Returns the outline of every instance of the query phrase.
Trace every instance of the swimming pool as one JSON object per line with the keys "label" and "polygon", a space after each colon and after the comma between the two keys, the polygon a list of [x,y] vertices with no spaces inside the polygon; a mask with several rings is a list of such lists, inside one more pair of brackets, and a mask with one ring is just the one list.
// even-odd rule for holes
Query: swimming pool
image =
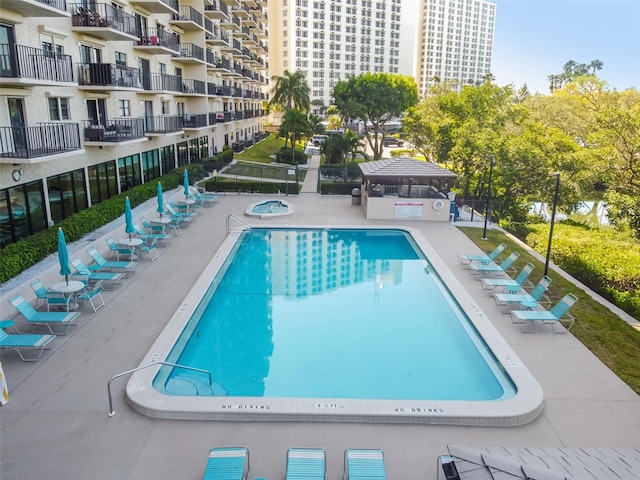
{"label": "swimming pool", "polygon": [[180,309],[146,357],[211,371],[213,383],[210,389],[206,375],[194,371],[162,367],[155,377],[144,371],[134,374],[127,387],[129,402],[140,411],[155,417],[228,419],[232,418],[377,421],[398,421],[476,424],[520,424],[535,418],[541,409],[542,391],[478,309],[471,304],[420,234],[404,229],[254,229],[227,240]]}

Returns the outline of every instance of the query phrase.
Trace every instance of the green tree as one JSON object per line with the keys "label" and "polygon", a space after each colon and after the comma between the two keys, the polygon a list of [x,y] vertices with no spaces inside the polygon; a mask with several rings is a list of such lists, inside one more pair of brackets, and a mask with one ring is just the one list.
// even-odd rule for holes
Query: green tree
{"label": "green tree", "polygon": [[334,88],[333,95],[336,105],[343,116],[347,116],[351,119],[359,119],[363,121],[365,134],[373,153],[374,160],[381,159],[383,148],[381,135],[384,130],[384,125],[393,118],[399,116],[418,101],[417,88],[415,81],[412,77],[397,74],[381,73],[367,73],[362,75],[352,77],[347,80],[338,82]]}
{"label": "green tree", "polygon": [[285,146],[286,148],[288,138],[291,140],[292,150],[295,150],[295,142],[308,134],[309,130],[309,123],[307,115],[302,111],[296,108],[292,108],[287,110],[283,117],[279,132],[279,136],[284,137],[285,139]]}
{"label": "green tree", "polygon": [[305,112],[309,110],[310,104],[309,87],[305,76],[303,72],[299,70],[292,74],[285,69],[282,76],[273,76],[271,81],[275,84],[272,89],[271,96],[270,105],[280,105],[286,110],[290,109],[294,107]]}
{"label": "green tree", "polygon": [[325,156],[325,160],[327,164],[339,164],[344,163],[349,155],[353,161],[357,155],[362,155],[366,160],[368,157],[364,149],[364,145],[361,139],[353,132],[348,130],[343,134],[334,134],[329,136],[322,146],[322,152]]}

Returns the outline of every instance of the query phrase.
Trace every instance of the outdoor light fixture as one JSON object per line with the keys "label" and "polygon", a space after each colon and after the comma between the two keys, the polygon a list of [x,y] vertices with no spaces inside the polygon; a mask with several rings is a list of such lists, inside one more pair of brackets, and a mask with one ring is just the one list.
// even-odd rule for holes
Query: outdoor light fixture
{"label": "outdoor light fixture", "polygon": [[17,169],[14,169],[12,172],[12,177],[15,182],[16,180],[16,182],[20,180],[24,173],[24,170],[21,168]]}
{"label": "outdoor light fixture", "polygon": [[491,214],[491,197],[492,175],[495,157],[494,155],[489,155],[488,157],[490,161],[490,168],[488,184],[487,195],[486,209],[484,223],[483,233],[482,240],[487,240],[486,236],[488,219]]}
{"label": "outdoor light fixture", "polygon": [[552,240],[558,198],[560,183],[560,173],[552,173],[551,176],[555,176],[555,189],[553,201],[552,212],[550,223],[550,229],[547,250],[545,263],[544,274],[546,276],[548,272]]}

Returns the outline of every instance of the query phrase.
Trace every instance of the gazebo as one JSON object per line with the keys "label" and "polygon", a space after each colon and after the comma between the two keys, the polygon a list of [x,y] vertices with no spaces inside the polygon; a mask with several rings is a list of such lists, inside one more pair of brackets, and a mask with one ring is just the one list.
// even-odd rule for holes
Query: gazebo
{"label": "gazebo", "polygon": [[358,164],[362,172],[361,203],[367,219],[389,219],[406,218],[429,221],[448,221],[450,217],[450,206],[456,197],[450,190],[457,177],[456,174],[436,164],[405,157],[394,158]]}

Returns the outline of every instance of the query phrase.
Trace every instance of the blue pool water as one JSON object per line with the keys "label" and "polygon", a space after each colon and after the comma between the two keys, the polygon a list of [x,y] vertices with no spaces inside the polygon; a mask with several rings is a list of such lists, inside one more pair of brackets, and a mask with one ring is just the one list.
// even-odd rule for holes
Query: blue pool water
{"label": "blue pool water", "polygon": [[211,371],[214,387],[209,389],[205,375],[192,371],[162,367],[153,387],[167,395],[359,399],[482,400],[506,399],[515,396],[515,388],[409,234],[403,230],[331,229],[255,229],[245,232],[215,279],[167,358],[170,362]]}
{"label": "blue pool water", "polygon": [[273,201],[268,201],[255,205],[252,210],[252,213],[261,215],[268,214],[283,214],[288,212],[289,206],[281,202],[276,200],[271,200]]}

